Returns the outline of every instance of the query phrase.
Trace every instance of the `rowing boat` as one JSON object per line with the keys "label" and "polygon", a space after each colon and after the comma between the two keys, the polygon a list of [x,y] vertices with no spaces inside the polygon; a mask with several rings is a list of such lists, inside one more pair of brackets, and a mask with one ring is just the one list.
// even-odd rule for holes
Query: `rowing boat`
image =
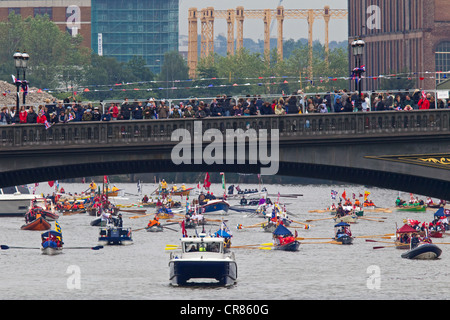
{"label": "rowing boat", "polygon": [[354,215],[347,215],[340,217],[335,217],[334,219],[336,223],[342,222],[349,223],[356,223],[358,219],[358,216],[353,214]]}
{"label": "rowing boat", "polygon": [[21,229],[24,230],[38,230],[40,231],[49,230],[51,227],[50,223],[43,217],[41,215],[34,220],[21,226]]}
{"label": "rowing boat", "polygon": [[398,211],[406,211],[421,212],[426,211],[427,205],[425,204],[423,205],[413,205],[401,206],[397,206],[396,209]]}
{"label": "rowing boat", "polygon": [[442,251],[440,248],[435,245],[431,243],[422,243],[424,244],[420,244],[416,247],[402,254],[401,257],[404,258],[410,259],[429,260],[436,259],[441,255]]}

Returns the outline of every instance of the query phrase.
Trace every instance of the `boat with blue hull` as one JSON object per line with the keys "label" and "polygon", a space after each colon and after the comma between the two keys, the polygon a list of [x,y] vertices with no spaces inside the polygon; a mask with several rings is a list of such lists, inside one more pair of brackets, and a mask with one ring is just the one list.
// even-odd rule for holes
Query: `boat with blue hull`
{"label": "boat with blue hull", "polygon": [[108,226],[104,228],[100,228],[100,235],[98,241],[99,245],[129,245],[133,244],[131,228],[124,228],[118,227]]}
{"label": "boat with blue hull", "polygon": [[223,200],[209,200],[208,203],[201,205],[201,209],[203,214],[214,215],[227,215],[230,207],[230,205],[227,201]]}
{"label": "boat with blue hull", "polygon": [[235,259],[234,253],[226,251],[224,244],[224,239],[220,237],[207,237],[201,234],[200,237],[186,237],[181,239],[181,254],[177,254],[171,253],[169,264],[170,270],[170,283],[174,286],[180,286],[187,285],[188,281],[196,283],[205,283],[204,280],[206,280],[210,283],[228,286],[235,284],[237,280],[237,265]]}
{"label": "boat with blue hull", "polygon": [[409,250],[401,255],[402,258],[410,259],[427,260],[431,260],[439,258],[442,252],[442,250],[434,244],[430,243],[424,243],[420,244],[416,247]]}
{"label": "boat with blue hull", "polygon": [[277,226],[277,227],[273,232],[273,240],[274,244],[273,248],[274,250],[293,251],[298,251],[300,244],[300,242],[296,240],[296,236],[293,235],[291,231],[287,229],[284,225],[281,224]]}

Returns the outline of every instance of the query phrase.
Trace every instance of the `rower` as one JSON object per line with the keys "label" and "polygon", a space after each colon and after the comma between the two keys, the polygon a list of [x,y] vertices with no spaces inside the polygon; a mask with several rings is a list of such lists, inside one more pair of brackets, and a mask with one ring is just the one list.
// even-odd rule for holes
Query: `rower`
{"label": "rower", "polygon": [[147,227],[149,228],[156,225],[159,226],[160,224],[159,219],[157,215],[155,215],[154,219],[149,221],[148,225]]}
{"label": "rower", "polygon": [[163,179],[162,178],[161,187],[162,191],[165,192],[167,188],[167,182]]}

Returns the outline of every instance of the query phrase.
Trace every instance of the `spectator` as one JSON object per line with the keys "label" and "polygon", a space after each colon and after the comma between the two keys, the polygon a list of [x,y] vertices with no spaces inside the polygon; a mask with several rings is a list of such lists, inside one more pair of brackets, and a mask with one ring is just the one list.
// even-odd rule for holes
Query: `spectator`
{"label": "spectator", "polygon": [[132,114],[132,119],[135,120],[139,120],[143,119],[143,115],[142,102],[138,102],[137,104],[134,104]]}
{"label": "spectator", "polygon": [[378,95],[375,100],[375,101],[374,105],[375,111],[385,111],[385,106],[381,95]]}
{"label": "spectator", "polygon": [[425,110],[430,108],[430,103],[429,99],[430,95],[425,95],[425,93],[422,93],[422,96],[418,103],[419,109],[421,110]]}
{"label": "spectator", "polygon": [[111,120],[117,120],[118,115],[119,113],[119,109],[117,105],[118,104],[112,103],[109,108],[108,110],[109,110],[111,116]]}
{"label": "spectator", "polygon": [[35,122],[40,123],[44,124],[47,120],[47,118],[43,109],[42,108],[39,112],[39,113],[37,117],[37,121]]}
{"label": "spectator", "polygon": [[19,122],[23,124],[23,123],[27,123],[27,114],[28,114],[25,108],[26,107],[22,105],[20,108],[19,113]]}
{"label": "spectator", "polygon": [[186,109],[183,114],[183,118],[194,118],[195,116],[195,111],[194,113],[192,105],[188,104]]}
{"label": "spectator", "polygon": [[7,107],[3,107],[1,110],[0,115],[0,124],[2,125],[6,125],[11,123],[11,120],[9,112]]}
{"label": "spectator", "polygon": [[34,110],[34,108],[35,107],[31,106],[30,107],[28,110],[27,119],[27,123],[37,123],[37,115]]}
{"label": "spectator", "polygon": [[82,117],[82,121],[92,121],[93,116],[91,110],[92,109],[87,109],[85,113],[84,113]]}
{"label": "spectator", "polygon": [[102,116],[99,110],[99,107],[96,107],[95,106],[94,111],[92,115],[92,121],[100,121]]}
{"label": "spectator", "polygon": [[183,116],[182,115],[179,105],[175,105],[177,106],[174,106],[171,112],[170,113],[169,119],[170,118],[175,119],[179,119]]}
{"label": "spectator", "polygon": [[112,117],[109,109],[107,109],[103,115],[101,117],[101,121],[111,121],[112,119]]}
{"label": "spectator", "polygon": [[161,100],[160,105],[157,112],[158,115],[158,119],[164,119],[168,118],[169,114],[169,109],[165,104],[165,100]]}
{"label": "spectator", "polygon": [[260,114],[263,115],[267,115],[272,114],[274,113],[269,102],[265,102],[261,108],[260,110]]}

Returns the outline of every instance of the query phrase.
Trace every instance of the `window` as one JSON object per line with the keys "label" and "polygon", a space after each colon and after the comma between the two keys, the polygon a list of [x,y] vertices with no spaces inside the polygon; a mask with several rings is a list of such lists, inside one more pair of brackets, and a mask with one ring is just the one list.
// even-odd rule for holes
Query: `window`
{"label": "window", "polygon": [[50,20],[52,20],[52,18],[53,8],[49,7],[38,7],[34,8],[34,16],[40,15],[45,16],[43,15],[48,15]]}
{"label": "window", "polygon": [[8,8],[8,15],[10,15],[13,11],[15,15],[20,15],[21,13],[21,8]]}
{"label": "window", "polygon": [[450,71],[450,42],[442,42],[437,46],[436,51],[436,71],[438,71],[445,72]]}

